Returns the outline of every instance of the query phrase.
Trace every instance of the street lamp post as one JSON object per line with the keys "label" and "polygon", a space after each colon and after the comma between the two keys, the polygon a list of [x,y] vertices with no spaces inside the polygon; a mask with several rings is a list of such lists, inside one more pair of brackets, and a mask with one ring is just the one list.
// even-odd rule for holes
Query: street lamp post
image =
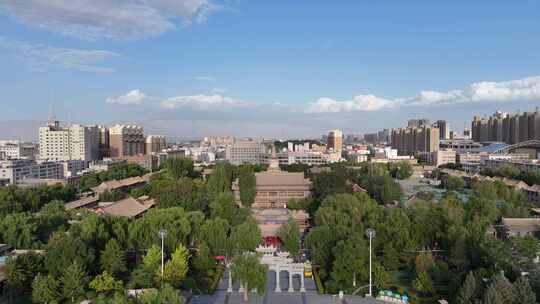
{"label": "street lamp post", "polygon": [[159,235],[161,239],[161,274],[163,280],[164,270],[164,238],[166,237],[167,233],[168,232],[164,229],[162,229],[159,231]]}
{"label": "street lamp post", "polygon": [[370,255],[369,258],[369,292],[368,296],[372,297],[373,296],[372,291],[372,238],[375,237],[375,230],[371,228],[367,228],[369,229],[366,229],[366,235],[368,236],[369,240]]}

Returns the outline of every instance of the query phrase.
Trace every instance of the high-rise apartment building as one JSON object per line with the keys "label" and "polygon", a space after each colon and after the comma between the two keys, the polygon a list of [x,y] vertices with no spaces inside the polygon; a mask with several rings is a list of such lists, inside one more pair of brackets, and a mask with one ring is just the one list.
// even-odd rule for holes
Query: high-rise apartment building
{"label": "high-rise apartment building", "polygon": [[335,152],[341,152],[343,148],[343,134],[341,130],[335,129],[337,130],[331,130],[328,135],[327,144],[327,148],[332,150]]}
{"label": "high-rise apartment building", "polygon": [[166,148],[166,140],[165,136],[157,135],[150,135],[146,137],[146,139],[145,150],[146,154],[150,154],[160,152],[164,149]]}
{"label": "high-rise apartment building", "polygon": [[495,141],[504,142],[508,144],[515,144],[524,141],[534,139],[540,139],[540,114],[538,111],[532,112],[526,112],[519,114],[509,114],[499,111],[488,118],[482,118],[475,116],[472,123],[472,140],[480,142]]}
{"label": "high-rise apartment building", "polygon": [[378,140],[378,142],[383,143],[389,143],[390,141],[390,137],[392,130],[390,129],[384,129],[380,131],[379,130],[377,134]]}
{"label": "high-rise apartment building", "polygon": [[77,124],[75,124],[68,127],[68,131],[70,136],[70,142],[71,158],[68,160],[76,160],[91,161],[99,159],[99,130],[97,126],[84,126]]}
{"label": "high-rise apartment building", "polygon": [[414,128],[427,126],[431,125],[431,120],[424,118],[420,119],[412,119],[408,120],[407,127]]}
{"label": "high-rise apartment building", "polygon": [[110,144],[109,129],[105,126],[98,126],[99,132],[99,151],[100,159],[106,158],[110,156]]}
{"label": "high-rise apartment building", "polygon": [[450,139],[450,125],[447,121],[443,120],[437,120],[435,124],[439,131],[440,140],[445,140]]}
{"label": "high-rise apartment building", "polygon": [[77,124],[71,125],[67,127],[62,127],[59,121],[53,119],[49,121],[47,127],[39,127],[39,158],[43,160],[58,161],[77,160],[88,161],[97,160],[99,156],[99,129],[95,126],[88,127]]}
{"label": "high-rise apartment building", "polygon": [[378,133],[366,133],[368,134],[364,134],[364,141],[368,143],[373,144],[377,143],[379,140]]}
{"label": "high-rise apartment building", "polygon": [[438,151],[439,147],[439,129],[428,125],[425,125],[421,127],[409,127],[392,130],[391,140],[393,148],[397,149],[400,155],[414,155],[420,152],[431,152]]}
{"label": "high-rise apartment building", "polygon": [[133,125],[115,125],[109,129],[109,137],[110,157],[116,157],[114,158],[129,156],[139,155],[145,153],[145,139],[143,129],[142,127]]}

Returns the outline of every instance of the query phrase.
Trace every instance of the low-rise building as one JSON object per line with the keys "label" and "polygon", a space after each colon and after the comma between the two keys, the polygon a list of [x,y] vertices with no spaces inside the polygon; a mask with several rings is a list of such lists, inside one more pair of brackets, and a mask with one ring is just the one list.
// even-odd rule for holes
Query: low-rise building
{"label": "low-rise building", "polygon": [[354,152],[352,153],[348,153],[346,159],[347,157],[347,160],[352,162],[359,163],[368,161],[368,155],[362,153],[358,153]]}
{"label": "low-rise building", "polygon": [[96,161],[90,162],[88,166],[89,171],[98,172],[108,171],[109,170],[115,166],[116,166],[128,163],[127,162],[126,160],[105,158],[107,159]]}
{"label": "low-rise building", "polygon": [[534,236],[538,236],[540,229],[540,218],[502,218],[503,236],[508,238],[511,237],[523,237],[531,235]]}
{"label": "low-rise building", "polygon": [[46,162],[48,161],[38,162],[31,160],[20,159],[18,160],[8,160],[0,161],[0,178],[9,179],[11,184],[16,184],[20,182],[24,179],[64,179],[64,168],[61,162]]}
{"label": "low-rise building", "polygon": [[76,200],[69,202],[65,204],[65,208],[66,210],[70,210],[82,208],[86,208],[88,209],[93,208],[98,206],[99,198],[97,195],[94,195],[90,196],[82,197]]}
{"label": "low-rise building", "polygon": [[155,201],[147,196],[144,196],[137,199],[130,196],[129,196],[124,199],[107,205],[103,207],[99,207],[94,210],[97,214],[102,214],[114,216],[118,216],[132,218],[138,217],[146,212],[155,205]]}
{"label": "low-rise building", "polygon": [[63,172],[64,177],[74,177],[81,174],[83,171],[87,169],[87,162],[80,160],[71,160],[67,161],[63,161],[59,163],[61,163],[63,167],[64,173]]}
{"label": "low-rise building", "polygon": [[[323,165],[340,161],[341,159],[341,154],[338,152],[331,153],[327,152],[313,151],[287,151],[286,152],[276,153],[280,165],[300,164],[315,165]],[[262,154],[262,162],[268,164],[269,164],[271,157],[269,154]]]}
{"label": "low-rise building", "polygon": [[142,176],[138,176],[126,178],[121,180],[112,180],[103,182],[97,186],[92,188],[92,192],[99,194],[108,191],[115,191],[113,190],[125,191],[129,190],[135,187],[137,187],[150,181],[151,177],[155,174],[149,173]]}
{"label": "low-rise building", "polygon": [[536,185],[530,186],[526,185],[525,187],[521,187],[521,189],[520,190],[527,195],[528,201],[533,203],[537,205],[537,206],[540,205],[540,185]]}
{"label": "low-rise building", "polygon": [[153,171],[157,169],[159,164],[159,159],[158,155],[154,154],[148,154],[144,155],[142,154],[138,154],[140,155],[125,156],[117,158],[120,160],[124,160],[129,164],[135,164],[149,171]]}
{"label": "low-rise building", "polygon": [[0,178],[0,187],[4,187],[9,185],[10,183],[10,179],[6,178]]}
{"label": "low-rise building", "polygon": [[406,162],[412,165],[414,165],[418,163],[417,159],[412,156],[397,156],[393,158],[386,158],[382,157],[380,158],[376,157],[372,157],[369,162],[378,163],[391,163]]}
{"label": "low-rise building", "polygon": [[451,149],[443,149],[445,150],[440,150],[428,153],[419,153],[419,156],[424,162],[437,167],[446,164],[452,164],[456,163],[456,151]]}
{"label": "low-rise building", "polygon": [[20,158],[29,159],[34,159],[35,154],[37,154],[37,148],[35,144],[31,143],[27,143],[21,142],[17,140],[2,140],[0,143],[0,159],[22,159]]}
{"label": "low-rise building", "polygon": [[232,164],[239,165],[244,163],[257,164],[261,164],[265,154],[266,150],[263,144],[257,141],[249,140],[237,140],[234,144],[227,146],[226,151],[226,160]]}

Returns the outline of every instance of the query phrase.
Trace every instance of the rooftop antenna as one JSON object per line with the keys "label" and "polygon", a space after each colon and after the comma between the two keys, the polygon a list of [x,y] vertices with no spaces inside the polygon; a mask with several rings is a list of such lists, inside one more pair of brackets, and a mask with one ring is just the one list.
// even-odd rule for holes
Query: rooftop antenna
{"label": "rooftop antenna", "polygon": [[48,125],[54,125],[56,118],[54,112],[54,105],[52,104],[50,104],[49,110]]}
{"label": "rooftop antenna", "polygon": [[53,94],[53,90],[54,89],[50,88],[49,95],[50,110],[49,117],[49,121],[53,121],[54,119],[54,109]]}

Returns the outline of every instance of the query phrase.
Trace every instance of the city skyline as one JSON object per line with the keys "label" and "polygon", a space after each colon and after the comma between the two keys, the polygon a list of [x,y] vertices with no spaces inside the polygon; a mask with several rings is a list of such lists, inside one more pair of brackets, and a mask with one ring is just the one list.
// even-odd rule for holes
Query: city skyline
{"label": "city skyline", "polygon": [[346,2],[338,6],[318,1],[308,7],[300,3],[288,3],[279,9],[275,5],[237,1],[215,2],[202,0],[141,2],[137,6],[107,0],[97,3],[57,1],[56,5],[32,0],[30,6],[9,0],[0,4],[0,63],[5,69],[0,75],[4,116],[0,120],[0,136],[36,140],[35,129],[46,121],[52,107],[59,120],[85,124],[137,123],[152,133],[184,138],[200,138],[207,135],[223,135],[265,137],[316,137],[338,127],[346,134],[375,132],[380,129],[402,127],[410,117],[427,117],[434,121],[444,119],[456,130],[461,131],[465,124],[469,127],[474,115],[487,116],[500,109],[506,112],[533,111],[540,100],[540,64],[536,58],[540,49],[538,20],[535,15],[540,5],[532,2],[504,3],[455,1],[450,4],[432,4],[416,1],[400,4],[384,1],[373,3]]}

